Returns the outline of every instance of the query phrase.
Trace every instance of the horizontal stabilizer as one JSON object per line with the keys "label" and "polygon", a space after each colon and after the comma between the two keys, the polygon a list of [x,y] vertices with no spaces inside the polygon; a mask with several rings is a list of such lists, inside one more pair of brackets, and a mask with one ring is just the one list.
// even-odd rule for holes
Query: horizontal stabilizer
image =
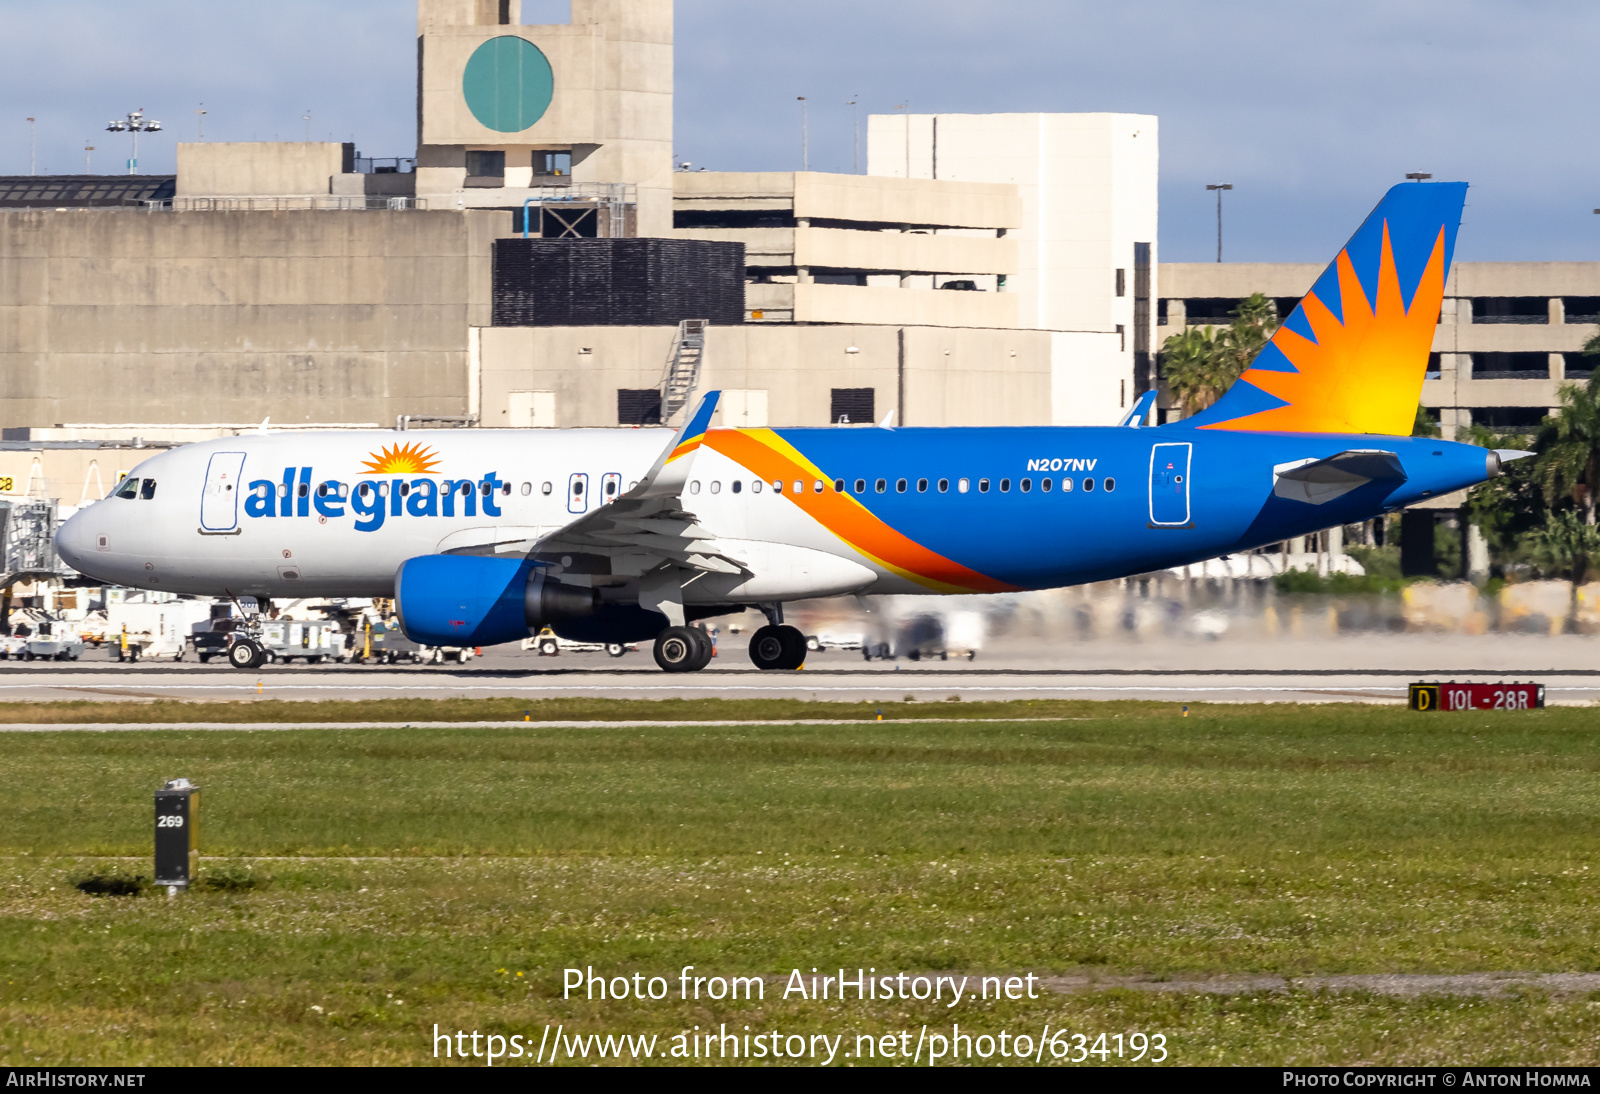
{"label": "horizontal stabilizer", "polygon": [[1334,500],[1372,481],[1404,481],[1407,476],[1396,453],[1383,450],[1348,450],[1326,458],[1301,460],[1274,466],[1274,496],[1319,506]]}

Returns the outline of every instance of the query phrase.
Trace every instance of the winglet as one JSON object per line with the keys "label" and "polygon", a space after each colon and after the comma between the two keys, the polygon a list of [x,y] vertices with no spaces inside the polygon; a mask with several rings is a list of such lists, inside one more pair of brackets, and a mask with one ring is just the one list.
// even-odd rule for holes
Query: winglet
{"label": "winglet", "polygon": [[633,498],[674,496],[681,490],[691,460],[685,459],[700,447],[720,399],[720,391],[711,391],[706,394],[694,411],[685,421],[638,485],[623,496]]}
{"label": "winglet", "polygon": [[1152,407],[1158,395],[1156,389],[1151,389],[1140,396],[1134,407],[1119,423],[1119,427],[1134,428],[1140,428],[1146,425]]}

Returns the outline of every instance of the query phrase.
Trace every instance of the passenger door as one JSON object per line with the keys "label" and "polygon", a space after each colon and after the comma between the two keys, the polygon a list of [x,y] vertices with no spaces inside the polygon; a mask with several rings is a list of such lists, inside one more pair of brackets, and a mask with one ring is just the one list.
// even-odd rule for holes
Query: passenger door
{"label": "passenger door", "polygon": [[246,454],[242,452],[219,452],[212,455],[209,462],[201,500],[200,531],[212,533],[228,533],[237,530],[241,473]]}
{"label": "passenger door", "polygon": [[1191,524],[1190,501],[1190,469],[1192,443],[1159,443],[1152,447],[1149,486],[1149,508],[1151,525],[1157,527],[1181,527]]}

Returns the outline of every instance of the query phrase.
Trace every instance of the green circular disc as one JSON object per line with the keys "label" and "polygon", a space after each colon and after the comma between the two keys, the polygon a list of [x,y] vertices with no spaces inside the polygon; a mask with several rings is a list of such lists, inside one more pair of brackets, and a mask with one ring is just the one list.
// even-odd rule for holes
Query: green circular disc
{"label": "green circular disc", "polygon": [[534,125],[547,111],[553,96],[553,72],[548,59],[536,45],[519,36],[501,36],[486,41],[476,49],[466,64],[463,79],[463,95],[474,117],[487,128],[506,133],[522,131]]}

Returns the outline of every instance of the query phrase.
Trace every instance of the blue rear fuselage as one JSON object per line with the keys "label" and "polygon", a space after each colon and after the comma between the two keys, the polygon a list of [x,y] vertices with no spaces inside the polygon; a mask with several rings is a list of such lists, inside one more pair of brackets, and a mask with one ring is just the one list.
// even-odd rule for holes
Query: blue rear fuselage
{"label": "blue rear fuselage", "polygon": [[[1482,448],[1435,439],[1364,435],[1223,432],[1173,426],[1152,429],[1056,427],[1016,428],[787,429],[774,431],[847,491],[887,525],[936,553],[1018,589],[1039,589],[1106,579],[1199,561],[1375,517],[1413,502],[1483,482],[1493,456]],[[1394,452],[1406,477],[1371,481],[1321,505],[1274,495],[1275,469],[1352,450]]]}

